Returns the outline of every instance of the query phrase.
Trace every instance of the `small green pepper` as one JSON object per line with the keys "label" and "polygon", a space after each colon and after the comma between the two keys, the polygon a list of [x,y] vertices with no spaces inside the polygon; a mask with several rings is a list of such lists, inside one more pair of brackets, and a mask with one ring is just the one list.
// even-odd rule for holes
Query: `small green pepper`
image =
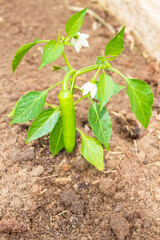
{"label": "small green pepper", "polygon": [[72,152],[75,146],[76,130],[76,122],[75,109],[73,100],[73,96],[70,90],[63,90],[59,93],[58,98],[59,96],[59,102],[62,118],[62,124],[63,136],[63,140],[65,148],[68,153]]}

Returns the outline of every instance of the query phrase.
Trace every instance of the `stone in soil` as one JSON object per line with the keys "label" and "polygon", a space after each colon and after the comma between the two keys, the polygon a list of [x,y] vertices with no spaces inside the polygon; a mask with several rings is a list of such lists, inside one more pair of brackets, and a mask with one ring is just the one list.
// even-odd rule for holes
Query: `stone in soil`
{"label": "stone in soil", "polygon": [[36,177],[40,176],[43,172],[44,170],[43,166],[39,166],[41,165],[38,166],[32,169],[32,171],[30,173],[31,176]]}
{"label": "stone in soil", "polygon": [[114,214],[114,216],[113,214],[110,221],[110,225],[112,229],[114,234],[115,234],[118,239],[119,240],[124,240],[127,235],[129,234],[129,230],[130,226],[127,220],[118,214]]}
{"label": "stone in soil", "polygon": [[11,219],[4,219],[0,221],[0,231],[1,233],[16,232],[22,232],[27,230],[28,228],[28,226],[21,221],[19,219],[19,221],[14,218],[9,218]]}
{"label": "stone in soil", "polygon": [[66,207],[70,207],[71,211],[75,213],[78,213],[83,212],[84,204],[82,200],[80,200],[78,195],[72,190],[68,190],[63,192],[62,193],[60,197],[62,205],[63,203]]}
{"label": "stone in soil", "polygon": [[109,196],[112,195],[114,195],[116,192],[117,185],[115,180],[114,180],[110,178],[101,178],[100,181],[99,187],[100,191]]}

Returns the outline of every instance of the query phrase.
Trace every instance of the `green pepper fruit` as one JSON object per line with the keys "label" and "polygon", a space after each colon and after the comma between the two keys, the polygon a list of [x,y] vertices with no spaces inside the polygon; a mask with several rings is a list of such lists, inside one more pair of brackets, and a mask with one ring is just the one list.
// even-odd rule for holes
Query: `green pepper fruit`
{"label": "green pepper fruit", "polygon": [[75,146],[76,130],[76,121],[75,110],[72,93],[68,90],[63,90],[59,93],[58,98],[59,96],[59,103],[61,112],[62,120],[63,139],[64,145],[67,152],[70,153],[72,152]]}

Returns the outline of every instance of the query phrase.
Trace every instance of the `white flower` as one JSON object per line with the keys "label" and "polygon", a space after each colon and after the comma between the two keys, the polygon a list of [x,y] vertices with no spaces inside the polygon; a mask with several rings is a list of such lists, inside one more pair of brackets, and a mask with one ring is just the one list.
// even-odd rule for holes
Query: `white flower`
{"label": "white flower", "polygon": [[90,93],[92,100],[95,96],[97,92],[97,88],[96,84],[89,82],[85,83],[81,88],[83,91],[83,96],[89,93],[90,91]]}
{"label": "white flower", "polygon": [[79,33],[78,31],[77,36],[78,34],[77,38],[75,37],[71,39],[71,44],[73,44],[75,48],[75,49],[79,54],[81,47],[89,47],[89,42],[88,44],[87,38],[89,38],[89,35],[83,33]]}

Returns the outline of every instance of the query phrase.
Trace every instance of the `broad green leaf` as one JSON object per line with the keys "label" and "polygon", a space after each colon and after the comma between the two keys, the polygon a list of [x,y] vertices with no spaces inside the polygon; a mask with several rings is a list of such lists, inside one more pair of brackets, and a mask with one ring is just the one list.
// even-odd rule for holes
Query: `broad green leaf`
{"label": "broad green leaf", "polygon": [[61,116],[53,129],[50,134],[49,139],[50,149],[53,156],[53,157],[63,148],[64,148],[63,138],[62,129],[62,119]]}
{"label": "broad green leaf", "polygon": [[52,40],[48,42],[44,47],[43,52],[42,59],[40,67],[40,69],[59,58],[64,50],[64,45],[61,43],[57,43],[57,41],[56,40]]}
{"label": "broad green leaf", "polygon": [[11,125],[15,123],[21,123],[26,122],[38,116],[38,115],[42,110],[45,104],[46,97],[47,93],[47,91],[40,92],[32,91],[23,96],[19,102],[16,108],[14,116],[11,122]]}
{"label": "broad green leaf", "polygon": [[53,65],[52,68],[53,66],[53,71],[57,71],[62,69],[66,71],[67,73],[69,70],[68,66],[64,67],[57,66]]}
{"label": "broad green leaf", "polygon": [[124,35],[124,31],[125,27],[123,27],[121,31],[111,40],[109,42],[106,46],[105,49],[105,56],[111,55],[109,56],[115,57],[119,55],[123,50],[124,44],[124,39],[123,41]]}
{"label": "broad green leaf", "polygon": [[103,107],[104,107],[111,97],[112,96],[117,93],[121,90],[124,89],[124,86],[121,86],[113,82],[112,77],[104,73],[103,72],[100,76],[98,84],[98,97],[100,104],[100,109],[101,111]]}
{"label": "broad green leaf", "polygon": [[20,62],[26,53],[34,46],[39,43],[44,42],[44,40],[43,40],[35,39],[37,40],[32,41],[34,42],[28,43],[19,48],[14,57],[12,63],[12,69],[13,73],[14,73]]}
{"label": "broad green leaf", "polygon": [[144,127],[145,128],[147,128],[152,112],[153,98],[153,94],[150,87],[147,83],[142,81],[139,79],[129,79],[128,77],[127,82],[127,95],[129,96],[131,107],[132,112],[136,115],[136,117],[139,121]]}
{"label": "broad green leaf", "polygon": [[81,132],[80,132],[82,137],[81,152],[82,156],[90,163],[95,166],[98,170],[102,171],[104,168],[103,152],[103,148],[99,141],[93,138],[87,136]]}
{"label": "broad green leaf", "polygon": [[71,16],[66,24],[65,29],[66,33],[71,37],[75,36],[78,32],[81,27],[82,24],[87,10],[88,8],[88,7],[78,12]]}
{"label": "broad green leaf", "polygon": [[89,118],[88,116],[89,123],[91,127],[96,138],[104,145],[107,150],[109,150],[109,144],[112,130],[112,126],[110,116],[106,108],[104,107],[101,112],[97,103],[93,102],[89,110]]}
{"label": "broad green leaf", "polygon": [[21,99],[21,97],[16,103],[14,107],[10,113],[9,113],[8,117],[13,117],[17,106],[19,102]]}
{"label": "broad green leaf", "polygon": [[52,109],[47,109],[43,111],[37,116],[37,117],[31,125],[28,132],[26,143],[27,143],[31,141],[41,137],[48,134],[54,127],[58,120],[60,115],[59,114],[59,109],[56,110]]}

